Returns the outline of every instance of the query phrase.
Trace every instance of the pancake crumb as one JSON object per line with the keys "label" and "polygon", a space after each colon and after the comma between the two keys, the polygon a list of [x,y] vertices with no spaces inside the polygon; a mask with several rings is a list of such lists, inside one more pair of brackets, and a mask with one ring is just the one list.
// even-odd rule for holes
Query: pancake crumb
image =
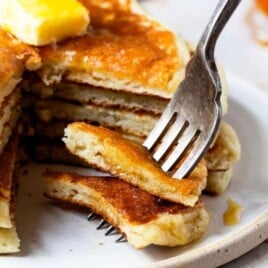
{"label": "pancake crumb", "polygon": [[224,225],[229,226],[231,226],[236,225],[240,223],[240,219],[244,208],[236,202],[230,198],[228,198],[227,203],[228,203],[228,207],[226,211],[224,212],[223,217]]}

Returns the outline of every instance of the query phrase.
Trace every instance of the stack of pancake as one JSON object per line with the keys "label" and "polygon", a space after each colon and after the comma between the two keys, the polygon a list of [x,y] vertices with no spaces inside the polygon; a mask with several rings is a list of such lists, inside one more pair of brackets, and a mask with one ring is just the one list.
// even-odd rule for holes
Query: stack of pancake
{"label": "stack of pancake", "polygon": [[22,74],[25,68],[32,70],[40,66],[40,62],[39,57],[34,49],[29,47],[11,36],[11,35],[0,29],[0,60],[1,64],[0,69],[0,151],[0,253],[4,253],[17,252],[19,249],[19,240],[16,233],[14,218],[16,183],[16,177],[15,173],[18,138],[18,129],[17,125],[20,114],[20,92],[18,84],[22,78]]}
{"label": "stack of pancake", "polygon": [[[183,78],[185,66],[190,57],[191,51],[183,40],[144,14],[135,1],[80,1],[90,10],[91,26],[86,36],[62,42],[56,45],[47,46],[39,49],[43,64],[37,74],[26,75],[23,86],[26,92],[25,106],[29,107],[29,113],[32,120],[32,133],[35,137],[35,146],[31,138],[30,143],[35,159],[57,161],[68,163],[77,163],[77,159],[68,153],[60,139],[63,135],[63,130],[67,123],[75,121],[84,121],[92,124],[104,126],[114,130],[131,139],[142,143],[157,121],[162,112]],[[209,177],[221,183],[221,176],[225,177],[225,182],[221,189],[227,187],[231,174],[231,166],[239,159],[239,143],[233,129],[229,126],[222,136],[229,140],[231,135],[231,145],[221,149],[228,152],[222,156],[219,150],[213,155],[218,155],[219,161],[228,162],[224,167],[220,167],[214,163],[209,164],[210,175]],[[222,103],[224,114],[227,110],[227,92],[223,77],[223,86]],[[219,188],[215,189],[210,187],[211,192],[219,193]]]}
{"label": "stack of pancake", "polygon": [[[15,165],[16,137],[7,145],[20,113],[19,95],[21,86],[23,90],[22,98],[23,110],[23,137],[22,142],[35,160],[94,166],[91,162],[80,160],[76,153],[72,154],[67,151],[63,142],[64,128],[71,122],[80,121],[108,128],[119,133],[110,135],[116,139],[123,139],[122,143],[127,144],[123,137],[141,144],[156,123],[184,76],[185,67],[190,58],[191,51],[184,41],[144,13],[135,1],[93,0],[80,0],[90,10],[91,24],[86,35],[38,48],[38,51],[23,44],[18,40],[0,29],[0,38],[5,41],[0,43],[0,57],[2,65],[0,67],[0,110],[2,114],[0,125],[0,153],[9,155],[3,157],[10,160],[6,165],[9,169],[9,178],[0,174],[0,200],[4,205],[0,204],[0,232],[12,232],[12,238],[2,241],[5,236],[0,234],[0,253],[18,251],[18,240],[15,234],[12,205],[14,184],[13,173]],[[153,206],[162,213],[157,217],[165,232],[166,221],[161,222],[162,216],[171,209],[169,232],[175,231],[171,228],[176,221],[178,229],[184,229],[185,233],[178,232],[176,239],[170,238],[160,241],[153,240],[134,242],[137,248],[143,247],[151,243],[166,245],[186,244],[202,235],[207,226],[209,217],[201,202],[182,205],[171,199],[172,203],[166,203],[153,195],[148,189],[139,189],[120,180],[101,180],[97,183],[94,177],[90,186],[86,183],[90,178],[83,178],[78,175],[47,172],[45,176],[46,182],[46,194],[52,198],[72,203],[78,203],[92,208],[89,200],[82,202],[83,194],[93,192],[102,197],[109,193],[103,184],[110,184],[133,194],[133,202],[138,202],[138,207],[146,205],[137,201],[137,197],[142,196]],[[239,158],[240,148],[236,134],[230,126],[223,122],[218,136],[205,158],[208,164],[209,178],[207,190],[213,193],[220,193],[226,188],[231,177],[232,166]],[[203,166],[202,173],[198,167],[192,175],[195,181],[201,179],[202,183],[195,195],[195,202],[205,186],[207,171],[203,160],[199,165]],[[9,208],[9,224],[1,224],[2,207]],[[225,113],[227,110],[227,97],[226,88],[223,82],[222,104]],[[112,200],[110,196],[101,201],[111,203],[111,209],[122,209],[116,202],[112,204]],[[191,185],[191,177],[181,184]],[[7,247],[15,238],[16,242],[13,247]],[[121,196],[121,200],[128,200],[129,196]],[[22,82],[17,86],[24,70]],[[142,173],[143,163],[139,162]],[[185,191],[191,189],[185,186]],[[154,219],[150,224],[155,225]],[[158,237],[154,232],[153,237]]]}

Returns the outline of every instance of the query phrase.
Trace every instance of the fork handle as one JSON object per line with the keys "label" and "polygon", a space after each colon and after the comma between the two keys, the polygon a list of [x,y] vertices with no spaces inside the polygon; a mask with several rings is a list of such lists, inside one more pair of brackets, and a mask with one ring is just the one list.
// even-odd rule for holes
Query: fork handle
{"label": "fork handle", "polygon": [[216,42],[220,33],[231,16],[236,8],[239,4],[241,0],[220,0],[209,22],[206,27],[204,32],[198,44],[197,49],[198,50],[203,53],[208,60],[210,60],[214,58],[214,53]]}

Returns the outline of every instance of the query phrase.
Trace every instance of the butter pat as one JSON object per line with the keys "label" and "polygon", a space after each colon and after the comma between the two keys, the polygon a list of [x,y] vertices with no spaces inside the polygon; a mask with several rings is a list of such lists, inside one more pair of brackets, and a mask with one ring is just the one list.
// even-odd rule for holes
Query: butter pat
{"label": "butter pat", "polygon": [[31,45],[40,46],[60,41],[67,38],[82,35],[86,32],[89,22],[89,14],[86,8],[76,0],[0,0],[0,23],[1,27],[10,32],[24,42]]}

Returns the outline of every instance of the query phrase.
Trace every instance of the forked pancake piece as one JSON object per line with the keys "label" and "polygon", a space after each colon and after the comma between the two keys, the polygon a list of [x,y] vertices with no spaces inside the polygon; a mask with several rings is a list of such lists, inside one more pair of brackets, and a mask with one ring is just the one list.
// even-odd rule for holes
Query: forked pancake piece
{"label": "forked pancake piece", "polygon": [[104,219],[118,229],[127,239],[130,244],[136,249],[140,249],[152,244],[167,246],[185,245],[197,239],[204,233],[207,228],[209,220],[209,215],[203,207],[203,203],[199,202],[193,207],[187,207],[183,205],[161,200],[136,187],[114,177],[87,177],[72,173],[66,173],[47,170],[43,175],[44,179],[45,193],[48,197],[65,202],[76,204],[89,208],[96,213],[101,215]]}
{"label": "forked pancake piece", "polygon": [[117,133],[106,128],[93,126],[82,122],[77,122],[69,124],[65,130],[65,136],[63,140],[68,150],[75,155],[82,159],[91,166],[116,176],[125,181],[161,198],[189,206],[194,206],[206,184],[207,169],[203,161],[199,164],[189,178],[181,180],[175,179],[166,174],[157,163],[153,159],[148,151],[141,145],[133,141],[128,140]]}

